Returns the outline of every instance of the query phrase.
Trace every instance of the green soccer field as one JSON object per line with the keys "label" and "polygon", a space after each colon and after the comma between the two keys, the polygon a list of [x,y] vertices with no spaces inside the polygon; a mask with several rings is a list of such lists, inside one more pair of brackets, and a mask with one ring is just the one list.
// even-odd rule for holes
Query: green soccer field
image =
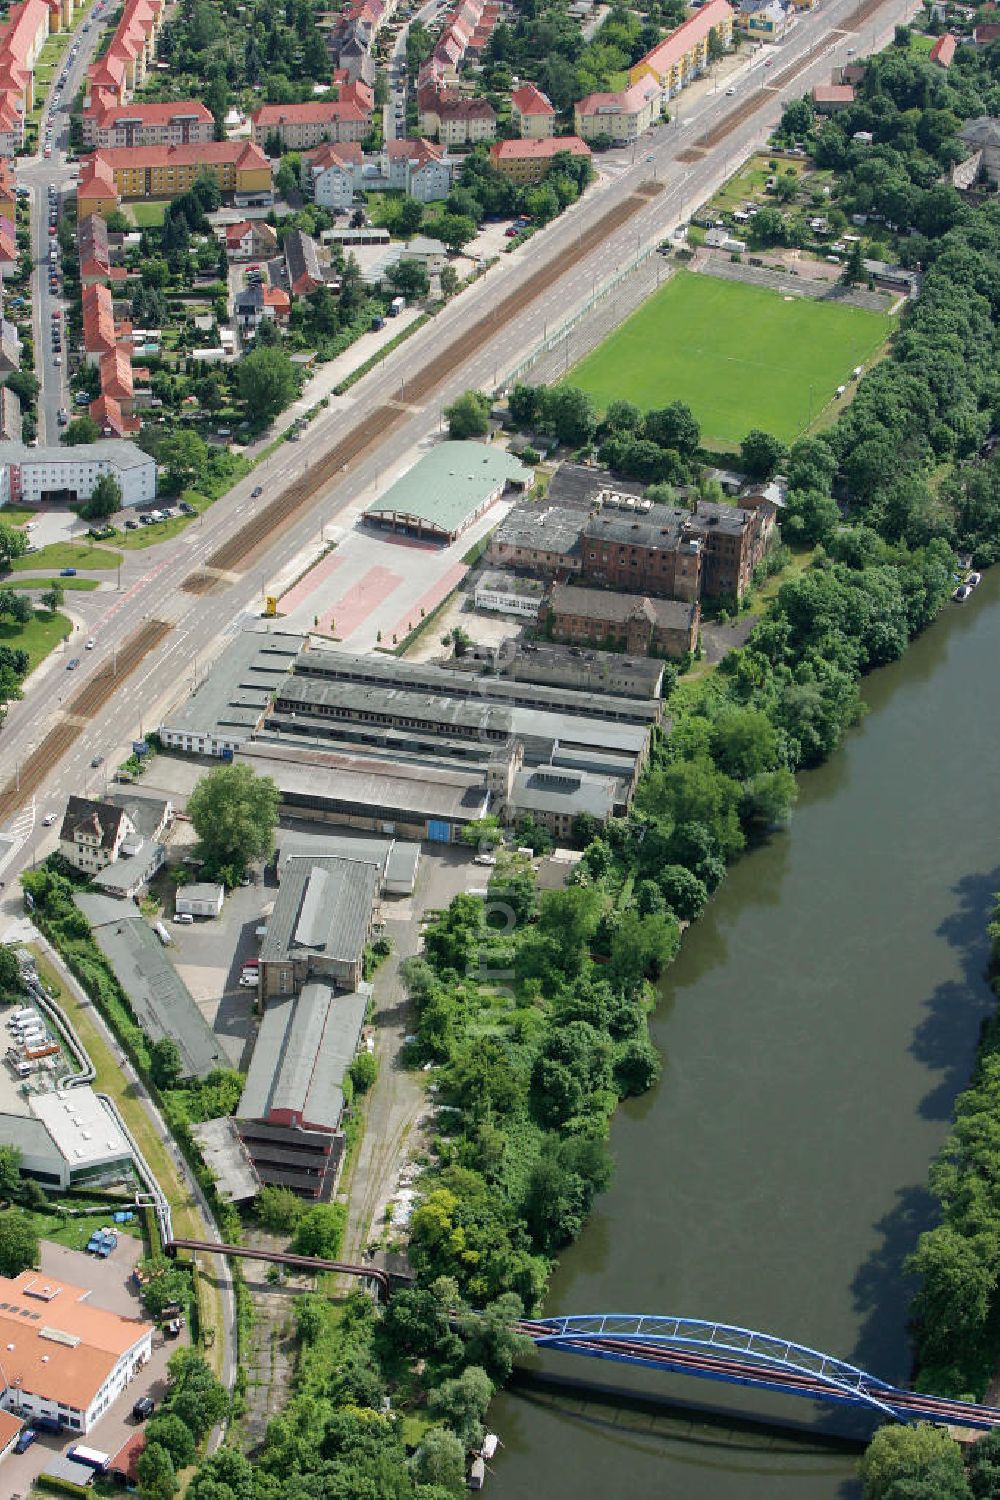
{"label": "green soccer field", "polygon": [[625,399],[647,410],[678,399],[688,404],[701,425],[703,439],[709,446],[738,444],[747,431],[757,426],[788,442],[797,437],[834,397],[837,387],[885,341],[891,325],[891,317],[844,305],[796,297],[792,301],[771,290],[681,270],[598,348],[570,372],[567,382],[588,391],[602,412],[612,400]]}

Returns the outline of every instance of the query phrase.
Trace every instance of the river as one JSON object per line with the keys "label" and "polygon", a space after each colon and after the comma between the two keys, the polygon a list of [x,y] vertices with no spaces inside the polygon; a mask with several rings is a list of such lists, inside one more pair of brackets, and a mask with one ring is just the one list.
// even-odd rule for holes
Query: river
{"label": "river", "polygon": [[[999,890],[1000,695],[995,686],[1000,634],[1000,570],[993,571],[966,607],[950,606],[900,662],[868,679],[864,693],[870,712],[827,765],[800,778],[800,797],[789,830],[736,864],[666,977],[651,1033],[665,1060],[658,1089],[619,1111],[611,1131],[616,1174],[578,1242],[564,1255],[548,1296],[546,1312],[644,1311],[711,1318],[773,1332],[853,1361],[885,1378],[905,1383],[910,1367],[903,1260],[934,1215],[925,1187],[929,1164],[947,1132],[955,1095],[969,1080],[980,1020],[990,1008],[984,931],[992,892]],[[498,1400],[490,1415],[505,1444],[488,1484],[497,1495],[569,1500],[652,1494],[703,1500],[839,1500],[858,1494],[851,1457],[810,1443],[643,1415],[620,1405],[511,1392]],[[785,1413],[806,1425],[851,1427],[851,1414],[816,1411],[806,1402],[550,1353],[541,1367],[548,1373],[660,1392],[720,1409]]]}

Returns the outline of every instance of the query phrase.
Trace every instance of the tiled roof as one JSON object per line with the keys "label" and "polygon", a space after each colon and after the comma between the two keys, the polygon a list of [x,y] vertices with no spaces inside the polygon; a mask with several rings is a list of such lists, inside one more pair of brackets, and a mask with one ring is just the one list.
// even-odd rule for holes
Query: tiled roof
{"label": "tiled roof", "polygon": [[263,105],[250,116],[255,128],[269,129],[292,124],[319,124],[332,123],[343,120],[360,121],[366,119],[367,115],[353,100],[339,100],[323,102],[319,101],[300,104]]}
{"label": "tiled roof", "polygon": [[635,66],[645,63],[661,78],[693,48],[706,39],[712,31],[727,21],[731,22],[734,14],[732,7],[727,0],[709,0],[706,4],[692,14],[662,41],[649,51]]}
{"label": "tiled roof", "polygon": [[601,114],[637,114],[646,106],[658,91],[658,86],[645,77],[623,90],[615,92],[599,92],[588,95],[576,103],[575,109],[581,118],[597,116]]}
{"label": "tiled roof", "polygon": [[555,114],[555,109],[547,97],[533,83],[525,83],[512,93],[511,98],[512,105],[520,114],[530,116],[550,116]]}
{"label": "tiled roof", "polygon": [[235,140],[126,147],[103,148],[87,160],[92,160],[96,172],[102,162],[109,171],[157,167],[231,163],[240,168],[270,166],[261,149],[251,142]]}
{"label": "tiled roof", "polygon": [[85,1411],[122,1355],[127,1353],[152,1333],[152,1325],[93,1306],[85,1289],[58,1281],[42,1273],[27,1270],[13,1280],[0,1277],[0,1342],[4,1347],[4,1372],[7,1386],[15,1385],[47,1400]]}
{"label": "tiled roof", "polygon": [[561,136],[536,139],[513,139],[496,142],[489,150],[495,161],[526,159],[550,158],[562,152],[567,152],[574,156],[588,156],[592,154],[589,146],[577,136]]}

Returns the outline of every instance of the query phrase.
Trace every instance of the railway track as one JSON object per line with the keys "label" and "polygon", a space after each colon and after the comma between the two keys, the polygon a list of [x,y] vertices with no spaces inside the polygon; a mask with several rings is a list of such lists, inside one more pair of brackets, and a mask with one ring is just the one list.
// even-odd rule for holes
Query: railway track
{"label": "railway track", "polygon": [[[305,473],[282,489],[277,496],[206,559],[205,565],[187,577],[181,587],[191,594],[207,594],[226,585],[218,574],[236,569],[301,510],[317,500],[325,487],[400,424],[407,413],[406,407],[424,403],[438,387],[500,329],[527,309],[545,291],[565,273],[565,265],[556,261],[536,271],[485,314],[459,333],[441,352],[431,359],[405,387],[406,404],[385,403],[371,411]],[[574,258],[583,258],[663,190],[660,183],[643,184],[583,232],[574,247]]]}
{"label": "railway track", "polygon": [[174,628],[165,621],[149,620],[131,636],[117,653],[103,665],[72,699],[65,711],[65,715],[46,735],[37,748],[20,766],[17,775],[0,788],[0,823],[5,822],[33,797],[47,777],[75,742],[86,725],[111,697],[122,682],[134,672],[144,658]]}

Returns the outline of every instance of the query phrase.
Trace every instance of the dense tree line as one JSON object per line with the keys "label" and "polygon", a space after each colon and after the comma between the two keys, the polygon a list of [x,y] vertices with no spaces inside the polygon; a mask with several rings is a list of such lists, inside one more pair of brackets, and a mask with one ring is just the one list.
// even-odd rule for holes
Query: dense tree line
{"label": "dense tree line", "polygon": [[[908,1268],[922,1277],[913,1305],[920,1386],[944,1394],[981,1397],[994,1373],[1000,1346],[1000,1188],[996,1166],[1000,1157],[1000,1007],[985,1025],[971,1086],[956,1101],[953,1128],[931,1170],[930,1185],[941,1211],[941,1223],[922,1235]],[[993,949],[994,989],[1000,998],[1000,981],[996,977],[996,950],[1000,928],[1000,898],[996,899],[989,931]]]}

